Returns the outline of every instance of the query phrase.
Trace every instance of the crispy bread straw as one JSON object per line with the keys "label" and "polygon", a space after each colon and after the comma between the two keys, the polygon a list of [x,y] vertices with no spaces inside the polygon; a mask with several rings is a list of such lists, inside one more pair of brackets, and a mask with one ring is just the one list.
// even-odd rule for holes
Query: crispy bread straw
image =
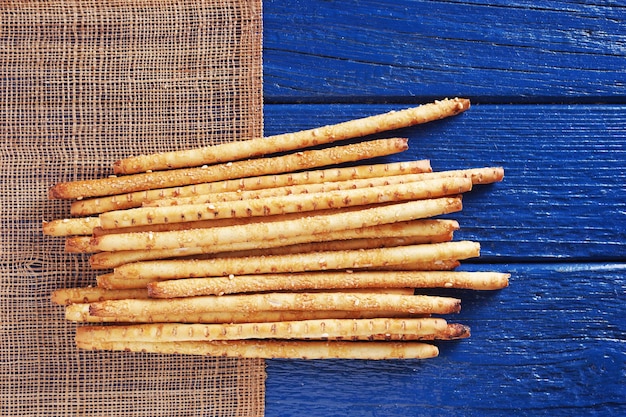
{"label": "crispy bread straw", "polygon": [[326,292],[303,293],[283,292],[256,294],[243,294],[219,296],[206,296],[164,299],[138,299],[108,300],[89,304],[89,315],[107,317],[123,316],[127,317],[140,316],[147,318],[153,315],[175,314],[173,315],[235,311],[256,312],[254,311],[333,310],[348,311],[352,310],[387,311],[416,314],[447,314],[460,312],[460,299],[425,295],[410,295],[367,293],[352,293],[346,292]]}
{"label": "crispy bread straw", "polygon": [[438,356],[438,348],[433,345],[421,342],[363,341],[352,342],[336,341],[294,341],[262,340],[238,340],[236,341],[202,341],[168,342],[161,343],[153,342],[78,342],[77,347],[81,349],[156,353],[167,354],[181,354],[246,358],[277,359],[303,359],[307,360],[326,359],[382,360],[401,359],[424,359]]}
{"label": "crispy bread straw", "polygon": [[76,340],[87,343],[94,341],[170,342],[187,341],[264,339],[343,340],[373,340],[379,338],[385,338],[399,340],[452,340],[469,336],[469,329],[464,326],[448,323],[443,318],[379,318],[375,319],[335,319],[232,324],[180,324],[168,323],[107,326],[89,326],[77,327]]}
{"label": "crispy bread straw", "polygon": [[[276,255],[282,255],[304,253],[347,250],[369,249],[391,247],[447,242],[452,240],[453,232],[437,235],[420,235],[401,237],[357,238],[338,240],[303,243],[277,247],[269,246],[263,249],[257,248],[253,249],[215,253],[215,254],[210,253],[194,256],[195,259],[211,259],[217,257],[242,257]],[[327,236],[319,236],[324,239]]]}
{"label": "crispy bread straw", "polygon": [[92,236],[70,236],[65,238],[65,253],[93,253],[97,251],[91,244]]}
{"label": "crispy bread straw", "polygon": [[[148,232],[158,232],[182,230],[199,229],[241,225],[248,225],[252,223],[268,223],[291,220],[299,220],[307,217],[324,216],[338,214],[353,213],[367,209],[379,207],[383,205],[389,205],[394,203],[389,203],[385,204],[376,204],[359,206],[320,210],[305,212],[288,213],[280,215],[268,216],[258,216],[252,220],[248,218],[229,218],[209,220],[203,220],[191,222],[159,224],[138,226],[125,228],[107,229],[103,229],[99,227],[94,228],[93,237],[103,236],[109,234]],[[363,230],[371,230],[364,226]],[[397,227],[406,227],[403,225]]]}
{"label": "crispy bread straw", "polygon": [[[140,250],[134,251],[100,252],[94,254],[88,259],[93,269],[108,269],[115,268],[128,263],[161,259],[186,258],[191,257],[195,259],[209,259],[217,257],[242,257],[266,255],[276,255],[322,251],[366,249],[452,241],[453,233],[449,232],[444,234],[434,235],[423,235],[403,237],[390,237],[338,240],[293,244],[282,246],[279,239],[257,242],[243,242],[242,247],[254,247],[254,249],[247,249],[222,252],[219,245],[207,247],[183,249]],[[300,240],[308,240],[309,236],[304,235]],[[313,237],[319,236],[325,239],[324,235],[313,235]],[[230,244],[231,248],[237,244]]]}
{"label": "crispy bread straw", "polygon": [[189,168],[167,171],[152,172],[116,177],[60,183],[50,188],[49,193],[49,199],[75,199],[127,193],[151,189],[172,187],[237,178],[256,176],[300,170],[355,161],[393,154],[406,150],[408,147],[406,138],[391,138],[363,142],[344,146],[340,146],[317,150],[311,150],[270,158],[263,158],[195,168]]}
{"label": "crispy bread straw", "polygon": [[[444,235],[459,229],[458,222],[453,220],[433,219],[422,219],[413,221],[383,224],[376,226],[342,230],[321,235],[313,235],[309,237],[301,235],[269,240],[264,239],[253,245],[242,243],[240,247],[219,248],[219,251],[247,250],[251,248],[264,248],[291,245],[310,242],[364,238],[388,237],[431,236]],[[96,237],[111,234],[145,232],[157,232],[208,228],[250,224],[250,219],[235,218],[182,223],[176,223],[118,229],[107,229],[95,228],[93,236]],[[255,222],[262,223],[301,219],[305,217],[320,216],[342,213],[351,213],[376,206],[360,206],[340,209],[288,214],[255,218]],[[91,242],[84,242],[92,239],[83,236],[66,237],[66,251],[89,253],[100,252],[97,248],[91,246]],[[208,248],[179,248],[170,255],[163,253],[156,259],[178,256],[198,255],[204,253],[218,253],[217,247],[214,245]],[[146,259],[155,259],[153,256]]]}
{"label": "crispy bread straw", "polygon": [[357,243],[366,240],[379,239],[380,247],[387,246],[399,246],[384,241],[384,239],[406,239],[403,244],[433,243],[451,240],[453,232],[459,228],[458,222],[454,220],[440,219],[426,219],[386,224],[358,229],[352,229],[313,235],[299,235],[288,238],[244,242],[237,248],[234,244],[230,244],[226,253],[221,250],[219,245],[204,247],[154,250],[134,250],[96,253],[90,257],[90,265],[96,269],[104,269],[113,268],[124,264],[138,261],[207,255],[213,257],[223,253],[225,257],[240,256],[254,256],[266,253],[268,249],[281,247],[286,249],[274,249],[292,252],[298,252],[320,250],[316,248],[307,249],[307,245],[332,241],[340,244],[349,240]]}
{"label": "crispy bread straw", "polygon": [[84,287],[80,288],[64,288],[53,291],[51,298],[52,302],[59,305],[66,305],[78,303],[87,303],[99,301],[110,300],[134,298],[148,298],[148,292],[146,288],[136,289],[110,290],[98,287]]}
{"label": "crispy bread straw", "polygon": [[495,290],[505,288],[508,284],[509,274],[490,272],[427,271],[329,271],[323,272],[246,275],[227,277],[193,278],[148,283],[149,296],[156,298],[169,298],[208,295],[220,295],[249,292],[339,289],[375,288],[383,285],[389,288],[456,288],[478,290]]}
{"label": "crispy bread straw", "polygon": [[194,314],[155,314],[149,317],[134,316],[130,317],[121,316],[111,317],[98,317],[89,315],[89,304],[72,304],[65,307],[65,317],[68,321],[90,323],[205,323],[209,324],[220,323],[234,323],[267,322],[322,319],[351,319],[384,317],[388,318],[399,317],[423,317],[428,315],[421,315],[384,311],[370,311],[364,310],[342,311],[338,310],[332,311],[261,311],[251,312],[239,311],[198,313]]}
{"label": "crispy bread straw", "polygon": [[[395,265],[388,265],[384,267],[379,267],[369,268],[370,270],[379,271],[451,271],[461,265],[458,259],[441,259],[427,262],[411,262]],[[115,278],[112,274],[110,278]]]}
{"label": "crispy bread straw", "polygon": [[[456,268],[461,264],[457,259],[447,259],[445,260],[440,260],[417,262],[409,262],[397,265],[389,265],[379,268],[371,267],[363,268],[363,270],[371,270],[384,272],[393,271],[450,271]],[[148,278],[137,278],[129,279],[125,277],[118,278],[112,273],[108,273],[96,277],[98,287],[109,289],[145,289],[151,283],[160,281],[159,279],[147,277]]]}
{"label": "crispy bread straw", "polygon": [[363,118],[303,131],[217,145],[200,148],[132,157],[114,162],[114,172],[120,174],[126,174],[156,170],[161,170],[227,162],[273,153],[290,151],[352,138],[361,137],[380,132],[397,129],[444,118],[458,114],[470,108],[470,101],[466,99],[455,98],[437,101],[416,107]]}
{"label": "crispy bread straw", "polygon": [[103,229],[110,229],[155,224],[161,224],[226,218],[257,217],[339,208],[442,197],[449,195],[459,195],[472,189],[471,179],[451,177],[404,184],[398,184],[383,186],[298,195],[291,195],[247,200],[190,205],[155,207],[148,207],[108,212],[100,215],[100,224]]}
{"label": "crispy bread straw", "polygon": [[[127,250],[111,252],[99,252],[96,248],[91,246],[91,242],[84,243],[84,237],[74,237],[66,239],[66,248],[71,245],[74,253],[82,249],[84,253],[93,253],[90,259],[92,267],[97,269],[110,268],[131,262],[204,255],[214,256],[221,253],[227,253],[227,256],[248,256],[261,254],[256,252],[272,248],[292,246],[292,250],[299,250],[294,246],[318,242],[381,239],[380,246],[399,246],[399,244],[385,243],[384,239],[406,239],[404,244],[415,243],[427,243],[444,242],[450,240],[454,231],[458,229],[458,224],[455,220],[416,220],[407,222],[393,223],[357,229],[341,230],[327,233],[310,235],[299,235],[277,239],[251,240],[244,242],[186,248],[168,249],[151,249]],[[367,243],[367,247],[375,247],[375,244]],[[304,245],[301,251],[307,249]]]}
{"label": "crispy bread straw", "polygon": [[362,179],[428,172],[432,171],[429,160],[419,160],[381,164],[360,165],[352,167],[335,167],[331,168],[262,176],[256,176],[167,188],[148,190],[97,198],[84,199],[72,202],[70,212],[73,216],[84,216],[116,210],[140,207],[145,202],[162,199],[238,191],[246,191],[280,187],[343,181],[353,179]]}
{"label": "crispy bread straw", "polygon": [[[143,232],[156,232],[210,228],[250,224],[252,220],[250,218],[225,218],[221,219],[203,220],[177,223],[155,224],[143,225],[124,228],[104,229],[100,227],[94,228],[93,235],[95,237],[102,236],[108,234],[130,233]],[[279,221],[294,220],[313,216],[353,212],[367,208],[372,208],[377,205],[371,205],[367,206],[360,206],[337,208],[331,211],[327,209],[305,212],[288,213],[280,215],[268,216],[258,216],[252,221],[260,223],[267,223]]]}
{"label": "crispy bread straw", "polygon": [[300,235],[308,235],[366,227],[425,218],[458,211],[462,208],[461,197],[444,197],[435,199],[413,201],[355,211],[348,214],[342,213],[308,217],[292,220],[263,223],[258,222],[249,224],[205,229],[197,229],[163,232],[123,233],[93,237],[91,244],[94,250],[107,251],[150,249],[173,249],[185,247],[195,247],[231,243],[290,237]]}
{"label": "crispy bread straw", "polygon": [[150,201],[143,204],[144,207],[155,207],[179,205],[202,204],[283,196],[317,193],[324,193],[341,190],[386,186],[397,184],[407,184],[415,182],[454,177],[466,178],[472,181],[472,184],[486,184],[501,181],[503,177],[503,168],[484,168],[399,175],[387,177],[381,177],[341,181],[270,188],[258,190],[236,191],[220,193],[215,193],[185,197],[175,197]]}
{"label": "crispy bread straw", "polygon": [[72,236],[76,235],[78,236],[91,235],[94,228],[100,226],[100,222],[98,217],[87,217],[85,218],[72,218],[60,219],[43,222],[42,229],[44,234],[50,236]]}
{"label": "crispy bread straw", "polygon": [[157,280],[200,277],[255,274],[266,273],[315,271],[326,270],[349,269],[377,267],[382,268],[387,266],[419,261],[424,262],[447,259],[460,260],[479,256],[480,248],[479,243],[470,241],[456,241],[452,242],[360,250],[331,251],[312,253],[234,258],[218,258],[203,260],[162,260],[139,262],[123,265],[114,269],[114,276],[119,279],[139,279],[143,278]]}

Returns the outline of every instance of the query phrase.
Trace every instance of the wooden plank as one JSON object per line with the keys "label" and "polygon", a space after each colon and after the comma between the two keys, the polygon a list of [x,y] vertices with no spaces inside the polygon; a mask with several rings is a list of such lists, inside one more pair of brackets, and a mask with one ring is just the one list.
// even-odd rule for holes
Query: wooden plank
{"label": "wooden plank", "polygon": [[[430,158],[434,170],[438,170],[500,165],[505,167],[505,181],[489,186],[478,186],[464,200],[464,212],[450,216],[460,221],[461,229],[454,237],[481,241],[483,261],[576,260],[610,261],[623,259],[626,252],[626,173],[624,168],[626,136],[626,105],[540,105],[476,105],[460,116],[387,134],[408,137],[410,149],[402,154],[384,159],[390,161]],[[269,135],[319,126],[407,107],[403,105],[266,105],[265,110],[265,134]]]}
{"label": "wooden plank", "polygon": [[424,1],[402,0],[390,2],[352,0],[338,2],[289,0],[264,1],[264,83],[266,103],[289,102],[322,102],[405,101],[446,96],[469,95],[482,102],[622,102],[626,92],[626,33],[624,29],[626,13],[623,2],[578,1],[574,0],[466,1]]}
{"label": "wooden plank", "polygon": [[267,361],[266,415],[287,415],[286,410],[297,410],[298,415],[316,416],[337,415],[370,415],[393,416],[422,415],[437,416],[460,415],[466,416],[527,415],[567,416],[574,415],[623,415],[626,411],[623,381],[626,376],[626,355],[622,346],[625,332],[623,297],[626,291],[626,264],[609,264],[569,263],[565,264],[512,264],[472,266],[464,269],[509,271],[513,274],[510,287],[498,292],[436,291],[441,294],[452,294],[462,298],[462,313],[447,318],[468,325],[472,328],[471,338],[454,342],[440,342],[440,357],[423,361]]}

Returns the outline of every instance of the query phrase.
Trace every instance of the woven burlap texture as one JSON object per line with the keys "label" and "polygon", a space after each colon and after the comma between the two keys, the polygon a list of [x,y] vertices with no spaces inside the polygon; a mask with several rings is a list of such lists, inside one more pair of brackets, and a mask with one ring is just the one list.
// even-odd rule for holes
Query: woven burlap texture
{"label": "woven burlap texture", "polygon": [[0,81],[2,90],[0,180],[1,237],[0,244],[0,413],[4,416],[246,416],[264,414],[264,361],[188,356],[80,351],[74,345],[75,325],[64,320],[63,308],[50,303],[50,294],[55,288],[94,285],[95,274],[88,266],[86,256],[65,254],[63,239],[41,236],[41,221],[69,216],[69,202],[47,200],[47,190],[55,183],[110,175],[113,161],[125,156],[253,138],[262,135],[261,0],[226,1],[222,0],[34,1],[22,0],[0,4]]}

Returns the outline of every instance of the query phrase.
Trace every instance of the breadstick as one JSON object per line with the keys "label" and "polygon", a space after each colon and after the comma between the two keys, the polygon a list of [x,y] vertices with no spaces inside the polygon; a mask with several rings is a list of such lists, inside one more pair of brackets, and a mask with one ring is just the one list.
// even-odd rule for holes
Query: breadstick
{"label": "breadstick", "polygon": [[171,249],[214,245],[239,242],[267,240],[283,237],[329,233],[334,231],[354,229],[430,217],[462,210],[461,198],[455,197],[445,197],[443,198],[414,201],[354,211],[348,214],[343,213],[309,217],[284,221],[256,223],[215,228],[164,232],[123,233],[93,237],[91,244],[94,250],[107,251],[150,249]]}
{"label": "breadstick", "polygon": [[65,317],[68,321],[90,323],[172,323],[235,323],[270,322],[321,319],[345,319],[409,317],[424,317],[428,315],[383,311],[368,311],[364,310],[342,311],[338,310],[332,311],[266,311],[246,312],[242,311],[226,312],[214,312],[191,314],[155,314],[149,317],[136,316],[130,317],[121,316],[113,317],[98,317],[89,315],[89,304],[71,304],[65,307]]}
{"label": "breadstick", "polygon": [[376,239],[381,241],[379,247],[386,246],[400,246],[389,243],[385,243],[384,239],[404,239],[402,244],[433,243],[451,240],[453,232],[459,228],[458,222],[454,220],[440,219],[425,219],[366,227],[312,235],[298,235],[289,238],[241,242],[241,246],[233,244],[222,246],[218,245],[190,248],[151,250],[134,250],[96,253],[90,257],[91,266],[96,269],[104,269],[113,268],[128,263],[149,260],[207,255],[213,257],[220,253],[227,257],[236,256],[255,256],[261,254],[266,254],[267,249],[283,247],[288,251],[295,252],[311,251],[320,250],[315,247],[308,249],[304,245],[315,244],[319,242],[335,242],[339,244],[351,240],[356,242]]}
{"label": "breadstick", "polygon": [[[221,251],[220,246],[192,248],[104,252],[94,254],[88,259],[93,269],[108,269],[115,268],[128,263],[151,260],[190,257],[197,259],[209,259],[217,257],[242,257],[266,255],[274,255],[326,251],[366,249],[386,247],[390,247],[451,241],[453,236],[452,231],[444,234],[401,237],[389,237],[339,240],[303,243],[283,245],[281,239],[275,239],[270,241],[252,242],[242,242],[242,248],[253,247],[255,249],[243,249],[232,251]],[[315,235],[309,236],[303,235],[302,241],[317,237],[326,238],[326,235]],[[237,244],[230,244],[230,250]]]}
{"label": "breadstick", "polygon": [[389,342],[385,341],[367,342],[313,341],[242,340],[241,340],[236,341],[202,341],[168,342],[161,343],[153,342],[78,342],[77,347],[81,349],[139,352],[146,352],[166,354],[182,354],[246,358],[277,359],[303,359],[307,360],[324,359],[386,360],[397,359],[423,359],[436,357],[439,351],[436,346],[421,342]]}
{"label": "breadstick", "polygon": [[470,107],[470,102],[466,99],[455,98],[438,101],[411,108],[363,118],[303,131],[278,135],[199,148],[194,149],[145,155],[123,159],[114,163],[114,172],[120,174],[126,174],[156,170],[162,170],[227,162],[274,153],[283,152],[331,143],[342,140],[364,136],[389,130],[393,130],[439,119],[457,114],[466,110]]}
{"label": "breadstick", "polygon": [[91,244],[92,237],[90,236],[70,236],[65,239],[65,252],[70,253],[94,253],[99,251],[95,248]]}
{"label": "breadstick", "polygon": [[[458,267],[460,264],[459,260],[453,259],[440,259],[426,262],[411,262],[395,265],[388,265],[384,267],[369,268],[372,270],[379,271],[451,271]],[[111,278],[115,278],[112,275]]]}
{"label": "breadstick", "polygon": [[406,138],[392,138],[363,142],[344,146],[340,146],[318,150],[311,150],[270,158],[262,158],[196,168],[189,168],[167,171],[160,171],[116,177],[60,183],[49,189],[49,199],[79,199],[89,197],[120,194],[159,188],[164,188],[230,179],[279,173],[300,170],[355,161],[402,152],[408,148]]}
{"label": "breadstick", "polygon": [[475,168],[462,170],[442,171],[443,176],[444,175],[460,176],[471,179],[473,184],[489,184],[502,181],[504,177],[504,169],[501,167],[487,167],[485,168]]}
{"label": "breadstick", "polygon": [[[386,272],[393,271],[449,271],[453,270],[459,266],[460,262],[455,259],[447,259],[445,260],[440,260],[417,262],[409,262],[397,265],[389,265],[379,268],[373,267],[363,268],[367,270]],[[106,289],[146,289],[151,283],[160,281],[159,279],[153,278],[135,278],[131,280],[124,277],[118,278],[112,273],[97,276],[97,286]]]}
{"label": "breadstick", "polygon": [[142,207],[156,207],[178,205],[204,204],[282,196],[318,193],[324,193],[341,190],[346,190],[402,184],[445,178],[456,177],[466,178],[472,181],[472,184],[485,184],[503,180],[503,168],[479,168],[473,169],[398,175],[386,177],[380,177],[331,182],[316,184],[308,184],[270,188],[255,190],[220,192],[183,197],[174,197],[155,200],[144,203]]}
{"label": "breadstick", "polygon": [[87,342],[95,341],[166,342],[224,340],[267,339],[343,340],[372,340],[382,337],[407,340],[449,340],[467,337],[469,332],[467,327],[448,323],[443,318],[376,318],[374,319],[329,319],[231,324],[178,324],[170,323],[121,325],[113,326],[85,326],[77,328],[76,341]]}
{"label": "breadstick", "polygon": [[[355,229],[341,230],[322,234],[308,235],[298,235],[289,237],[268,240],[239,242],[238,244],[218,245],[174,249],[170,250],[135,250],[98,253],[92,257],[92,266],[99,269],[108,268],[135,261],[199,255],[270,248],[315,242],[355,239],[386,238],[407,238],[424,237],[424,244],[428,240],[434,242],[450,240],[450,235],[459,228],[458,221],[443,219],[423,219],[411,221],[393,223]],[[229,225],[246,224],[245,219],[224,219],[222,220],[193,222],[187,223],[176,223],[164,225],[155,225],[152,231],[150,226],[140,226],[135,228],[94,230],[94,236],[101,236],[107,232],[120,230],[137,232],[142,231],[151,232],[173,230],[187,230],[195,228],[218,227]],[[98,252],[97,248],[91,246],[90,242],[85,243],[82,238],[67,238],[66,246],[77,246],[73,249],[66,248],[67,251],[88,253]],[[303,218],[299,212],[282,216],[269,216],[265,218],[257,218],[261,222],[267,222]],[[320,212],[320,216],[332,213],[343,213],[352,212],[356,210],[346,210],[338,209],[331,212],[327,211]],[[73,241],[77,239],[82,239],[79,243]]]}
{"label": "breadstick", "polygon": [[439,243],[386,248],[359,250],[331,251],[313,253],[231,258],[216,258],[204,260],[163,260],[139,262],[123,265],[114,269],[114,276],[119,279],[145,279],[162,280],[184,278],[238,275],[284,272],[296,272],[377,267],[382,268],[388,266],[418,261],[422,262],[447,259],[465,259],[479,256],[480,245],[476,242],[465,241]]}
{"label": "breadstick", "polygon": [[424,271],[330,271],[322,272],[246,275],[227,277],[194,278],[152,282],[148,286],[149,296],[156,298],[169,298],[208,295],[219,295],[249,292],[339,289],[375,288],[383,285],[389,288],[455,288],[479,290],[491,290],[502,289],[508,285],[509,274],[490,272],[425,271]]}
{"label": "breadstick", "polygon": [[[97,237],[109,234],[146,232],[158,232],[210,228],[250,224],[251,220],[247,218],[224,218],[226,219],[203,220],[190,222],[158,224],[147,225],[113,229],[103,229],[99,227],[94,228],[93,232],[93,236]],[[306,217],[321,216],[344,213],[352,213],[363,210],[376,207],[381,205],[366,205],[350,207],[338,208],[331,210],[320,210],[305,212],[288,213],[283,215],[256,217],[253,222],[262,223],[301,219]],[[440,234],[449,231],[458,230],[458,223],[454,229],[434,230],[423,234]],[[391,224],[386,226],[403,229],[408,226],[402,223],[395,226]],[[373,237],[382,236],[379,234],[374,234],[369,237]],[[364,232],[370,228],[363,228]],[[400,236],[397,233],[392,236]],[[358,235],[361,237],[367,237],[364,235]],[[405,236],[408,234],[404,233],[401,235]],[[442,220],[435,220],[439,222]]]}
{"label": "breadstick", "polygon": [[100,222],[98,217],[88,217],[84,218],[66,218],[43,222],[42,229],[44,235],[53,236],[72,236],[91,235],[94,228],[100,226]]}
{"label": "breadstick", "polygon": [[146,288],[138,289],[110,290],[98,287],[83,287],[81,288],[66,288],[53,291],[51,298],[52,302],[59,305],[67,305],[77,303],[88,303],[98,301],[133,298],[148,298],[148,292]]}
{"label": "breadstick", "polygon": [[376,311],[380,310],[416,314],[447,314],[460,312],[460,300],[455,298],[421,295],[333,292],[328,293],[317,292],[313,293],[279,293],[245,294],[218,296],[206,296],[166,299],[136,299],[112,300],[90,303],[89,315],[109,317],[121,316],[130,317],[136,316],[149,317],[156,314],[192,314],[212,312],[240,311],[251,312],[260,311],[307,310],[339,310],[343,311],[360,310]]}
{"label": "breadstick", "polygon": [[154,189],[104,197],[93,198],[76,201],[71,204],[70,213],[75,216],[86,216],[116,210],[140,207],[145,202],[161,199],[183,197],[237,191],[245,191],[279,187],[342,181],[353,179],[361,179],[427,172],[432,171],[429,160],[412,161],[367,165],[361,165],[353,167],[335,167],[331,168],[262,176],[255,176],[168,188]]}
{"label": "breadstick", "polygon": [[448,195],[457,195],[471,190],[472,184],[471,180],[466,178],[450,177],[403,184],[398,184],[374,187],[332,191],[331,192],[281,196],[247,200],[178,206],[148,207],[108,212],[100,215],[100,224],[103,229],[110,229],[146,225],[228,218],[268,216],[300,212],[369,205],[374,204],[442,197]]}

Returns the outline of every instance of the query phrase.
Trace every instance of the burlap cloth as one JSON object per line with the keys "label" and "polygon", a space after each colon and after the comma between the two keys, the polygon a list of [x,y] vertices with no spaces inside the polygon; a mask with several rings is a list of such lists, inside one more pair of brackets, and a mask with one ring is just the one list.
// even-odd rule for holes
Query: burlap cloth
{"label": "burlap cloth", "polygon": [[86,264],[86,257],[64,254],[62,239],[42,237],[41,221],[68,216],[69,202],[47,201],[47,189],[56,182],[110,175],[112,161],[123,156],[251,138],[262,134],[262,73],[261,62],[262,12],[261,0],[103,0],[15,1],[0,3],[0,80],[2,93],[0,183],[1,234],[0,259],[0,409],[3,416],[45,415],[50,416],[219,416],[262,415],[264,410],[264,361],[253,360],[79,351],[74,346],[74,325],[65,321],[62,308],[51,304],[49,297],[54,288],[93,285],[95,275]]}

